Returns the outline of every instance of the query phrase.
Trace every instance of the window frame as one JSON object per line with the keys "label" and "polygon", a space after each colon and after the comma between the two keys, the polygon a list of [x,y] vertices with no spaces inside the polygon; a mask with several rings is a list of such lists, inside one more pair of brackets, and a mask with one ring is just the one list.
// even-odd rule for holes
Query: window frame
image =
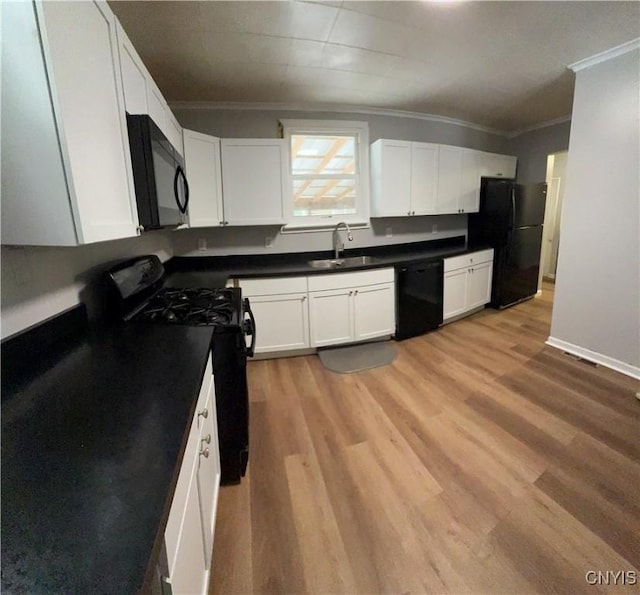
{"label": "window frame", "polygon": [[[282,128],[282,135],[287,145],[287,184],[288,194],[285,212],[285,225],[282,230],[291,230],[309,228],[330,228],[342,221],[356,225],[369,224],[370,203],[369,186],[369,124],[365,121],[334,120],[282,119],[280,123]],[[292,171],[291,136],[308,135],[347,135],[355,137],[355,175],[356,213],[349,214],[294,216],[294,198],[293,185],[294,177]]]}

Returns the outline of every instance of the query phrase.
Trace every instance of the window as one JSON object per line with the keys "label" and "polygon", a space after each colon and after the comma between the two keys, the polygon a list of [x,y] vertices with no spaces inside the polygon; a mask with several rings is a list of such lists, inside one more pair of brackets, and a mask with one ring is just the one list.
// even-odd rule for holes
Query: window
{"label": "window", "polygon": [[338,222],[361,223],[368,221],[368,188],[368,124],[364,122],[336,121],[282,120],[283,134],[289,148],[290,161],[289,166],[292,199],[288,215],[288,227],[308,227],[334,225]]}

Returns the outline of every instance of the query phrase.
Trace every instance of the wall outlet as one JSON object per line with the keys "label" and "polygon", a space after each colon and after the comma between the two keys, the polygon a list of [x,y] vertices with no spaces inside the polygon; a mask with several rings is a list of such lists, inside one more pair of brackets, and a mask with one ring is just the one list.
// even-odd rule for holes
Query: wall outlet
{"label": "wall outlet", "polygon": [[274,238],[270,236],[266,236],[265,239],[265,248],[269,248],[273,247],[273,242]]}
{"label": "wall outlet", "polygon": [[437,223],[433,223],[432,226],[432,233],[437,233],[438,231],[438,227]]}
{"label": "wall outlet", "polygon": [[197,249],[202,251],[207,249],[207,240],[204,238],[199,238],[197,241]]}
{"label": "wall outlet", "polygon": [[392,229],[391,227],[387,227],[386,230],[386,234],[385,234],[387,238],[391,238],[393,236]]}

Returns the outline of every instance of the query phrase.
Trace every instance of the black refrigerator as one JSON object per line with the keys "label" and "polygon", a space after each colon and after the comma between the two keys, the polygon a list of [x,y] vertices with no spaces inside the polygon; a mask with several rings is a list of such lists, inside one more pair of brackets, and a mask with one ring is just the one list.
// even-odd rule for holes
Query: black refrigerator
{"label": "black refrigerator", "polygon": [[547,184],[518,185],[512,180],[488,178],[483,178],[481,185],[480,204],[479,213],[469,214],[468,227],[469,247],[489,246],[494,248],[494,258],[491,306],[498,308],[504,308],[534,296],[537,291],[540,262]]}

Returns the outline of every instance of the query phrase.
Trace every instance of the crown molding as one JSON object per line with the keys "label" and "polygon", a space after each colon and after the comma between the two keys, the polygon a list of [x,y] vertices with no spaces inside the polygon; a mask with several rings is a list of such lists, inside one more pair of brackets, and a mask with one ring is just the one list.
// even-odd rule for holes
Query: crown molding
{"label": "crown molding", "polygon": [[640,48],[640,38],[635,39],[614,47],[569,65],[568,68],[575,72],[577,72],[603,62]]}
{"label": "crown molding", "polygon": [[334,104],[271,103],[267,102],[253,102],[249,103],[237,102],[177,101],[168,103],[172,109],[195,110],[240,110],[322,112],[330,112],[349,113],[407,118],[450,124],[501,136],[508,137],[509,131],[494,129],[463,120],[418,112],[380,108],[369,108],[361,106]]}
{"label": "crown molding", "polygon": [[571,121],[571,114],[569,114],[558,118],[540,123],[526,128],[511,132],[506,135],[509,140],[526,133],[541,129],[570,121]]}

